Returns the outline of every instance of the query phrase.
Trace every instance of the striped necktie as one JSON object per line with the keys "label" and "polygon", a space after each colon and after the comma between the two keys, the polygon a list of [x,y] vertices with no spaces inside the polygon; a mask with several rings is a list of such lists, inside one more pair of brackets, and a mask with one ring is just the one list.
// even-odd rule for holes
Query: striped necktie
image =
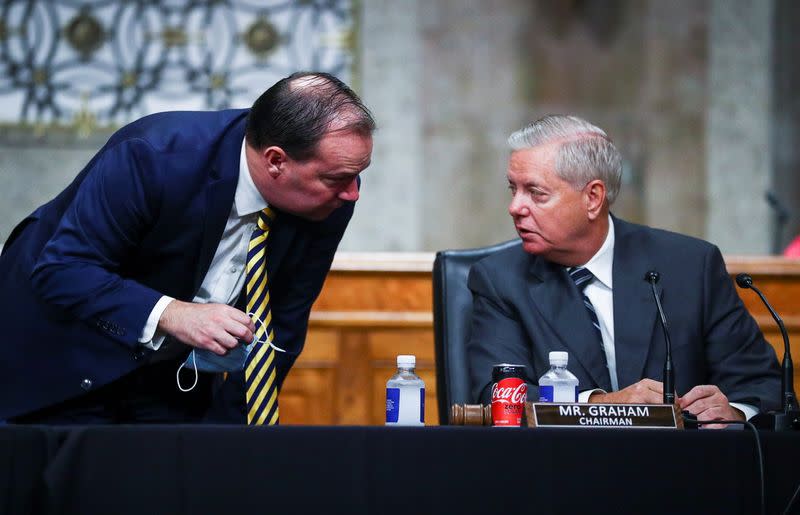
{"label": "striped necktie", "polygon": [[266,241],[270,232],[270,226],[276,214],[268,207],[260,212],[257,224],[249,242],[246,269],[246,286],[247,312],[254,320],[256,327],[256,341],[245,363],[245,378],[247,413],[248,425],[277,425],[279,417],[276,375],[275,350],[270,344],[274,339],[265,255]]}
{"label": "striped necktie", "polygon": [[598,341],[603,349],[603,356],[605,356],[605,351],[603,345],[602,336],[596,311],[590,300],[585,293],[585,288],[594,278],[592,272],[585,268],[581,267],[576,267],[569,270],[569,275],[582,294],[583,298],[583,302],[589,315],[590,320],[595,329],[596,334]]}

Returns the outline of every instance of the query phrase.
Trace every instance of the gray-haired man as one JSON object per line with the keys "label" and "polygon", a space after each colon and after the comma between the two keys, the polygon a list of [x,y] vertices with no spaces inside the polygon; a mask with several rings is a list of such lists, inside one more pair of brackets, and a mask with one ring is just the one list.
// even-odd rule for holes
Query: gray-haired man
{"label": "gray-haired man", "polygon": [[510,135],[511,153],[507,174],[511,197],[509,211],[523,244],[482,260],[472,268],[468,282],[475,300],[469,348],[471,381],[474,397],[488,401],[493,363],[525,363],[529,377],[529,398],[538,399],[536,379],[547,372],[549,351],[569,351],[569,369],[579,378],[582,402],[661,403],[663,390],[661,380],[665,351],[663,336],[658,326],[656,306],[644,274],[653,269],[660,274],[661,301],[669,318],[676,375],[677,404],[703,420],[747,419],[758,411],[776,408],[779,401],[780,381],[777,358],[737,295],[718,248],[702,240],[626,222],[609,213],[620,187],[621,157],[607,133],[575,116],[547,116]]}

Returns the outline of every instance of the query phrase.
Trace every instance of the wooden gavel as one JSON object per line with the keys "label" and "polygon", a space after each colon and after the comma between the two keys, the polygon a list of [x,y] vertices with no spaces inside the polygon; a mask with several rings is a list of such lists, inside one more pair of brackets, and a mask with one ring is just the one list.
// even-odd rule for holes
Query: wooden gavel
{"label": "wooden gavel", "polygon": [[450,409],[449,423],[452,425],[467,425],[492,426],[491,405],[469,404],[453,404]]}

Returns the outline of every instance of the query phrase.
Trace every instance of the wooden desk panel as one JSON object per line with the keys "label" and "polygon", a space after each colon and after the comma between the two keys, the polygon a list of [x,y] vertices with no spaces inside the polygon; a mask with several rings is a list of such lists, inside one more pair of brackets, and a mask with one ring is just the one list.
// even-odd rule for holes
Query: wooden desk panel
{"label": "wooden desk panel", "polygon": [[[286,424],[340,425],[383,425],[385,406],[385,383],[395,370],[396,354],[416,354],[419,374],[426,383],[426,423],[434,426],[438,421],[432,317],[432,285],[431,272],[434,254],[365,254],[339,253],[320,297],[313,308],[306,347],[286,381],[281,396],[281,423]],[[796,362],[800,353],[800,261],[769,257],[727,256],[726,261],[731,276],[747,271],[785,321]],[[778,328],[754,292],[738,290],[746,306],[754,316],[780,358],[783,354],[783,344]],[[795,389],[800,392],[800,372],[795,376]]]}

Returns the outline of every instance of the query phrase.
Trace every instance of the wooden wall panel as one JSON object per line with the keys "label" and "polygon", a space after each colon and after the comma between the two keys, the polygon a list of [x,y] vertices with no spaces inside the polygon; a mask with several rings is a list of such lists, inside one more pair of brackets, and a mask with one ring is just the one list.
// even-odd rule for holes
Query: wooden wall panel
{"label": "wooden wall panel", "polygon": [[338,412],[336,380],[341,366],[340,353],[340,333],[335,330],[315,330],[309,332],[302,358],[302,365],[294,367],[290,374],[291,380],[285,382],[280,395],[281,423],[296,423],[320,425],[333,425],[338,423],[334,415]]}
{"label": "wooden wall panel", "polygon": [[[426,383],[426,424],[431,425],[438,423],[432,319],[432,254],[355,254],[339,253],[319,299],[314,305],[306,347],[286,381],[281,394],[281,420],[282,424],[383,425],[385,412],[385,383],[394,372],[396,354],[413,354],[417,356],[418,373]],[[794,361],[800,361],[800,262],[774,258],[759,258],[730,256],[725,259],[731,276],[748,271],[782,317],[790,333]],[[779,360],[783,355],[783,343],[775,323],[754,292],[737,290],[764,332],[767,339],[776,349]],[[795,390],[800,392],[800,372],[795,377]]]}

